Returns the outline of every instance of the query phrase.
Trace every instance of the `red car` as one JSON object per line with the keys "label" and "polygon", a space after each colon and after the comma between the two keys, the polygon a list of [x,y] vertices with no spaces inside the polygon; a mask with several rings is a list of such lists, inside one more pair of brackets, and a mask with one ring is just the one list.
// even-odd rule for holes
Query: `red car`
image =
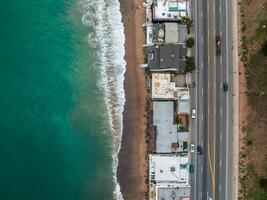
{"label": "red car", "polygon": [[220,34],[216,35],[216,55],[219,56],[221,55],[221,46],[222,40],[220,35],[218,35]]}

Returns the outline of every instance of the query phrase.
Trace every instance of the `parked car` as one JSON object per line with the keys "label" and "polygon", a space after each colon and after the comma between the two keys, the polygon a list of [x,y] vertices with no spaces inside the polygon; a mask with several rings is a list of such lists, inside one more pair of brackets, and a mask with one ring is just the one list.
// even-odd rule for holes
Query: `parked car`
{"label": "parked car", "polygon": [[197,150],[198,154],[202,155],[203,154],[203,150],[201,146],[197,146]]}
{"label": "parked car", "polygon": [[190,173],[194,173],[194,165],[190,164],[189,167],[189,171]]}
{"label": "parked car", "polygon": [[196,110],[194,109],[192,109],[191,115],[193,120],[194,119],[196,118]]}
{"label": "parked car", "polygon": [[191,144],[190,150],[193,154],[195,150],[195,148],[194,144]]}
{"label": "parked car", "polygon": [[216,37],[216,55],[219,56],[221,55],[221,48],[222,40],[220,34],[217,34]]}
{"label": "parked car", "polygon": [[228,83],[224,82],[223,85],[223,89],[226,93],[227,92],[229,88]]}

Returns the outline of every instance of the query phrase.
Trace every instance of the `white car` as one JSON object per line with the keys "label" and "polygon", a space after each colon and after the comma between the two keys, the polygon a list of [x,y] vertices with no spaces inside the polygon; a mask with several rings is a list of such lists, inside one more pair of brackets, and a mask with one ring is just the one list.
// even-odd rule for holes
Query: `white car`
{"label": "white car", "polygon": [[194,143],[193,145],[192,143],[190,149],[191,153],[194,153],[195,149]]}
{"label": "white car", "polygon": [[193,120],[194,119],[196,118],[196,110],[194,109],[192,109],[191,115]]}

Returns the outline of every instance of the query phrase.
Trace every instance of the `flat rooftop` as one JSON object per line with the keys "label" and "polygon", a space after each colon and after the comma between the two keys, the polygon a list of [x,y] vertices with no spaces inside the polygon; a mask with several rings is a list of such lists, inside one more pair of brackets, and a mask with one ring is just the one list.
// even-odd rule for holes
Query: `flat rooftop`
{"label": "flat rooftop", "polygon": [[163,185],[159,185],[158,187],[157,185],[157,200],[163,200],[161,199],[168,200],[190,200],[190,187],[175,187],[176,185],[167,186]]}
{"label": "flat rooftop", "polygon": [[188,150],[188,144],[187,146],[188,138],[188,133],[186,132],[178,132],[178,127],[174,120],[174,103],[170,101],[153,101],[153,126],[156,126],[157,133],[156,146],[156,152],[159,153],[183,152]]}
{"label": "flat rooftop", "polygon": [[182,101],[182,100],[178,102],[177,111],[179,114],[190,114],[190,105],[189,101]]}
{"label": "flat rooftop", "polygon": [[153,7],[153,20],[156,21],[179,21],[183,16],[187,16],[187,1],[185,0],[154,0]]}
{"label": "flat rooftop", "polygon": [[166,183],[171,182],[180,184],[181,187],[184,187],[189,186],[189,168],[188,161],[189,163],[188,155],[180,156],[181,155],[151,154],[149,156],[149,166],[150,182],[161,183]]}
{"label": "flat rooftop", "polygon": [[185,57],[187,56],[187,49],[185,45],[181,44],[176,44],[168,43],[170,44],[161,45],[157,45],[151,46],[147,48],[147,53],[148,57],[147,60],[148,66],[151,71],[174,71],[180,73],[186,73],[186,61]]}
{"label": "flat rooftop", "polygon": [[166,34],[165,38],[165,42],[168,43],[177,43],[178,41],[178,23],[165,23],[165,34]]}
{"label": "flat rooftop", "polygon": [[160,100],[167,99],[174,100],[172,99],[179,100],[189,100],[189,90],[185,87],[176,87],[175,82],[171,82],[171,74],[161,73],[152,73],[152,99],[158,99]]}
{"label": "flat rooftop", "polygon": [[173,112],[174,106],[173,102],[167,101],[154,101],[153,104],[153,125],[156,126],[157,133],[156,148],[156,152],[161,153],[171,153],[172,151],[172,143],[177,143],[178,138],[177,133],[177,124],[174,124],[174,117]]}

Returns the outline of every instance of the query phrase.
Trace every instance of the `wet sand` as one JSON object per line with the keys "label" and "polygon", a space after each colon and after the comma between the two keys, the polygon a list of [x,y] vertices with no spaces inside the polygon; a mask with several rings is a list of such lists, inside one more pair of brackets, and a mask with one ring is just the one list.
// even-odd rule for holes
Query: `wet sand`
{"label": "wet sand", "polygon": [[146,102],[145,79],[144,70],[139,68],[139,64],[144,63],[144,58],[142,45],[145,41],[145,37],[142,25],[144,20],[144,15],[143,0],[120,0],[126,39],[125,43],[126,53],[125,57],[127,64],[124,86],[126,94],[126,101],[123,116],[124,116],[123,123],[124,126],[122,139],[121,150],[119,154],[118,179],[121,187],[121,191],[125,200],[140,200],[145,199],[145,195],[147,190],[146,178],[147,162],[146,160],[147,146],[145,142],[146,120],[145,113]]}

